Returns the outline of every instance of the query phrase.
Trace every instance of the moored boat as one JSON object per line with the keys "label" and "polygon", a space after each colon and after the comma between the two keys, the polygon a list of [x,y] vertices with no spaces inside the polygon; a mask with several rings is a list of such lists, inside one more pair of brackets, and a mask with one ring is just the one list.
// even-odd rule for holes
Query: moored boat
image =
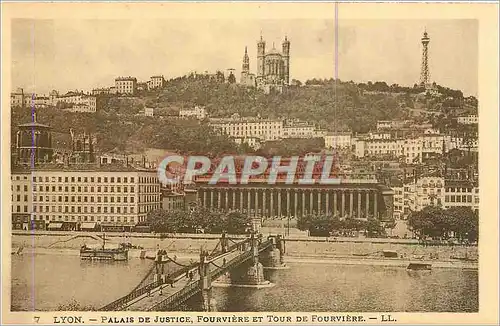
{"label": "moored boat", "polygon": [[108,244],[106,247],[106,242],[105,235],[103,235],[103,242],[102,246],[89,246],[85,244],[81,247],[80,252],[80,258],[83,260],[96,260],[119,261],[124,261],[128,260],[128,249],[121,244],[117,245]]}
{"label": "moored boat", "polygon": [[414,263],[409,263],[408,267],[407,265],[407,270],[431,270],[432,268],[432,264],[426,263],[418,263],[412,262]]}

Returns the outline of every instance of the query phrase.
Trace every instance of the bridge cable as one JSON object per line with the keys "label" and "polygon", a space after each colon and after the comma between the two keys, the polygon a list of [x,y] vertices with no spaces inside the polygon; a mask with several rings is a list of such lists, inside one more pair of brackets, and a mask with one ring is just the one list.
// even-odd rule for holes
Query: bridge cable
{"label": "bridge cable", "polygon": [[215,247],[209,255],[210,256],[212,256],[215,252],[221,243],[220,240],[219,241]]}
{"label": "bridge cable", "polygon": [[168,260],[179,266],[184,267],[188,267],[192,265],[185,265],[177,262],[171,258],[167,255],[165,255]]}

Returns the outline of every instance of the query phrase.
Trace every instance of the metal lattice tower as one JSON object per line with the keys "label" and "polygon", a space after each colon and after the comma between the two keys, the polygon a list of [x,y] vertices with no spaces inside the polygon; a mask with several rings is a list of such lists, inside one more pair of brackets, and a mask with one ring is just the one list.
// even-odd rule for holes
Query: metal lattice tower
{"label": "metal lattice tower", "polygon": [[421,70],[420,83],[423,85],[428,85],[430,81],[430,75],[428,61],[428,45],[430,41],[430,39],[426,31],[425,30],[422,39],[421,37],[422,46],[423,44],[422,55]]}

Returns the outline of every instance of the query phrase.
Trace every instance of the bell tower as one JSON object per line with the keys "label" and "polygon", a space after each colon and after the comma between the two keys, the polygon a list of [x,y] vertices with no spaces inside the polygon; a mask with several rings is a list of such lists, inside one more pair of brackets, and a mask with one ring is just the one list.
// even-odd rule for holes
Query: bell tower
{"label": "bell tower", "polygon": [[283,62],[284,74],[285,84],[289,86],[289,77],[290,57],[290,43],[286,35],[282,45]]}
{"label": "bell tower", "polygon": [[257,44],[257,77],[263,77],[264,75],[264,69],[265,49],[265,42],[262,37],[261,33],[260,40]]}

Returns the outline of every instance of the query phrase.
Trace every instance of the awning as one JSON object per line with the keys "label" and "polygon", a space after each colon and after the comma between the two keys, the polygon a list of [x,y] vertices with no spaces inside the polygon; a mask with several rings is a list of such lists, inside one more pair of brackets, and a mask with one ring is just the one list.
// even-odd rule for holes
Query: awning
{"label": "awning", "polygon": [[96,223],[94,222],[85,222],[81,224],[81,229],[95,229],[96,225]]}
{"label": "awning", "polygon": [[63,225],[63,223],[49,223],[48,227],[46,228],[51,229],[61,229]]}

